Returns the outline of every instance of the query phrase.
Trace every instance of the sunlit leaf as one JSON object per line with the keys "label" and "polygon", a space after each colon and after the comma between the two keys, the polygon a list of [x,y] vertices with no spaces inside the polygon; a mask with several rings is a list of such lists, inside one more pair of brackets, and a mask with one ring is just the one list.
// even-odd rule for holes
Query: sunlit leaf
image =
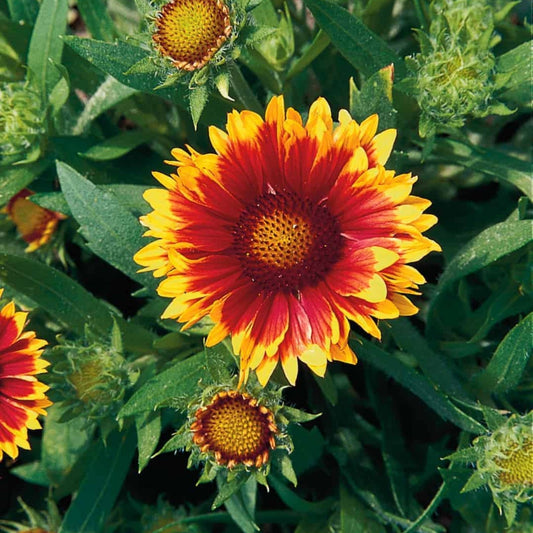
{"label": "sunlit leaf", "polygon": [[112,160],[120,157],[128,153],[147,141],[151,140],[151,136],[148,132],[142,131],[126,131],[114,137],[109,138],[104,141],[93,146],[88,150],[80,154],[82,156],[86,158],[98,161]]}
{"label": "sunlit leaf", "polygon": [[92,251],[117,268],[134,280],[153,288],[155,283],[151,275],[138,273],[139,267],[133,260],[133,255],[145,245],[142,239],[142,228],[139,222],[118,200],[112,193],[106,192],[92,183],[66,164],[58,162],[57,167],[61,187],[73,215],[81,226],[80,231],[88,241],[88,245]]}
{"label": "sunlit leaf", "polygon": [[196,389],[198,381],[205,373],[205,355],[203,352],[176,363],[147,382],[137,391],[133,395],[120,411],[119,416],[124,417],[147,411],[152,411],[159,405],[172,399],[181,398],[188,398],[191,393]]}
{"label": "sunlit leaf", "polygon": [[35,77],[35,81],[40,90],[43,102],[45,104],[53,88],[61,77],[53,63],[60,63],[64,44],[62,37],[66,31],[68,4],[66,0],[43,0],[40,6],[39,13],[36,20],[30,43],[28,55],[28,67]]}
{"label": "sunlit leaf", "polygon": [[332,42],[350,63],[364,74],[370,76],[384,67],[394,64],[397,79],[400,80],[405,74],[405,67],[402,59],[378,36],[366,27],[363,22],[340,6],[328,0],[306,0],[306,3],[324,32],[328,35]]}

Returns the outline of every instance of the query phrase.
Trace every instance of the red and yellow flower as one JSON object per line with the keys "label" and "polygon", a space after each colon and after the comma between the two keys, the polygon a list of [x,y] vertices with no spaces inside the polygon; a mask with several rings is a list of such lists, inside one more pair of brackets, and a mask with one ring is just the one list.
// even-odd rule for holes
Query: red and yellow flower
{"label": "red and yellow flower", "polygon": [[49,242],[57,227],[59,221],[66,218],[63,214],[44,208],[28,200],[28,197],[35,193],[28,189],[23,189],[11,198],[5,209],[9,217],[15,225],[23,240],[27,242],[28,246],[25,252],[30,252],[34,251],[43,245]]}
{"label": "red and yellow flower", "polygon": [[203,453],[212,452],[217,463],[232,468],[239,464],[259,468],[268,462],[270,451],[276,447],[275,437],[279,430],[275,423],[273,412],[264,405],[259,405],[257,399],[246,393],[244,394],[232,390],[218,392],[206,406],[200,408],[196,411],[194,421],[191,425],[191,430],[193,434],[193,441]]}
{"label": "red and yellow flower", "polygon": [[134,260],[158,277],[164,277],[158,288],[159,295],[173,299],[162,316],[180,321],[186,329],[208,314],[215,324],[206,341],[212,346],[231,334],[234,352],[240,356],[241,385],[254,369],[261,383],[266,384],[279,361],[289,382],[295,384],[299,359],[319,375],[324,375],[328,361],[336,360],[354,364],[358,360],[348,345],[349,319],[376,338],[381,336],[375,320],[415,314],[417,309],[408,298],[425,279],[411,264],[440,246],[421,234],[437,222],[435,216],[423,213],[431,203],[410,194],[417,177],[384,169],[396,136],[395,129],[376,134],[379,119],[375,114],[359,124],[343,109],[339,114],[339,123],[334,125],[327,101],[320,97],[311,107],[306,124],[293,108],[285,109],[283,97],[274,97],[268,106],[265,119],[252,111],[233,112],[228,116],[227,133],[212,126],[209,133],[216,154],[201,154],[191,148],[173,150],[175,174],[152,173],[165,189],[150,189],[144,194],[154,211],[140,219],[149,228],[145,235],[156,239],[137,253]]}
{"label": "red and yellow flower", "polygon": [[232,32],[229,9],[222,0],[173,0],[163,6],[156,18],[157,31],[153,35],[153,39],[162,55],[169,58],[179,70],[194,71],[203,67],[221,47]]}
{"label": "red and yellow flower", "polygon": [[[35,375],[45,372],[49,363],[40,358],[47,341],[37,339],[35,333],[31,331],[23,331],[28,313],[15,311],[14,303],[10,302],[0,310],[0,461],[5,453],[14,459],[18,456],[18,448],[29,449],[28,434],[28,429],[39,429],[41,426],[37,418],[40,414],[45,415],[45,408],[51,405],[45,394],[49,387],[39,382]],[[4,290],[0,289],[0,298]]]}

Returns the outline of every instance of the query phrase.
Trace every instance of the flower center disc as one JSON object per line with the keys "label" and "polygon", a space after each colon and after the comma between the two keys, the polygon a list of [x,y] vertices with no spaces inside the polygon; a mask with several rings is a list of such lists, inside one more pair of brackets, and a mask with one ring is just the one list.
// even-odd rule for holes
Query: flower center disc
{"label": "flower center disc", "polygon": [[291,193],[272,194],[268,193],[257,198],[256,202],[243,211],[234,230],[234,240],[236,251],[245,272],[253,282],[257,282],[265,290],[283,290],[289,292],[296,291],[306,286],[316,285],[337,261],[340,255],[342,242],[339,228],[336,220],[324,205],[317,205],[306,199],[302,199]]}
{"label": "flower center disc", "polygon": [[214,452],[217,462],[232,467],[240,463],[249,466],[255,465],[259,467],[268,460],[269,452],[275,445],[274,435],[277,431],[274,421],[272,412],[265,407],[257,405],[257,400],[246,394],[242,394],[235,391],[217,393],[210,404],[196,412],[196,421],[190,426],[194,434],[193,439],[203,452],[210,451]]}
{"label": "flower center disc", "polygon": [[509,454],[507,458],[503,458],[496,461],[499,466],[504,469],[499,475],[500,481],[505,484],[512,485],[520,485],[533,486],[533,440],[527,440],[522,446],[518,447]]}
{"label": "flower center disc", "polygon": [[79,399],[85,403],[93,401],[97,403],[105,403],[111,399],[110,391],[104,391],[97,385],[106,383],[106,374],[102,364],[97,360],[83,364],[80,368],[71,374],[68,378],[74,388]]}
{"label": "flower center disc", "polygon": [[231,27],[228,7],[220,0],[174,0],[163,6],[156,19],[157,32],[153,36],[153,40],[158,44],[160,53],[170,58],[178,69],[192,71],[202,68],[211,58],[227,39],[231,32]]}

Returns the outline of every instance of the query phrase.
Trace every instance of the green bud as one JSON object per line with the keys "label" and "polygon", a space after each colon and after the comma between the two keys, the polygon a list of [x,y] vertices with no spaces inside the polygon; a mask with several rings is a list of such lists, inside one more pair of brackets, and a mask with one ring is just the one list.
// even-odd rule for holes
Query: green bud
{"label": "green bud", "polygon": [[479,437],[473,441],[472,447],[460,450],[448,458],[460,462],[475,463],[475,470],[463,489],[464,493],[487,485],[491,491],[494,502],[500,511],[504,512],[508,525],[512,525],[515,519],[518,504],[533,501],[533,411],[523,416],[513,415],[489,435]]}
{"label": "green bud", "polygon": [[295,48],[293,29],[290,14],[286,5],[285,12],[280,12],[279,17],[279,24],[275,29],[267,26],[259,27],[251,27],[249,33],[249,41],[252,47],[256,49],[270,67],[277,71],[283,71],[288,61],[293,57]]}
{"label": "green bud", "polygon": [[512,111],[494,101],[494,94],[497,90],[495,67],[496,61],[491,49],[498,41],[494,37],[494,11],[483,0],[435,0],[431,5],[431,25],[428,33],[418,32],[421,52],[407,62],[410,69],[415,73],[416,81],[415,94],[422,112],[419,127],[421,136],[433,135],[440,128],[458,128],[463,126],[467,117],[483,117],[491,113],[506,114]]}
{"label": "green bud", "polygon": [[201,533],[202,529],[198,525],[192,524],[182,524],[183,519],[187,518],[187,511],[182,507],[176,508],[160,497],[155,506],[144,505],[141,517],[141,529],[142,533],[154,533],[162,530],[166,533]]}
{"label": "green bud", "polygon": [[9,157],[20,156],[26,152],[33,151],[39,146],[41,137],[44,132],[43,114],[39,95],[31,89],[27,82],[0,83],[0,157]]}
{"label": "green bud", "polygon": [[83,345],[71,343],[64,343],[52,349],[52,359],[58,359],[58,363],[53,365],[53,391],[59,395],[58,401],[62,399],[68,408],[64,417],[65,420],[81,414],[88,419],[101,421],[107,418],[114,418],[122,405],[125,392],[134,384],[138,376],[116,346],[104,345],[96,342],[88,345]]}

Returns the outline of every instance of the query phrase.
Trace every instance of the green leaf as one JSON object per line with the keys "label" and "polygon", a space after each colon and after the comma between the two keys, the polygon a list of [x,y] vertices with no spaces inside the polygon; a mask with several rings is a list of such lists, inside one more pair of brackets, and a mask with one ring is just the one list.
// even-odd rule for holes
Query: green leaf
{"label": "green leaf", "polygon": [[397,111],[393,108],[392,101],[393,70],[390,66],[383,68],[368,79],[364,83],[361,90],[359,90],[352,79],[350,79],[350,112],[353,118],[359,122],[363,121],[367,117],[375,113],[379,115],[379,131],[395,127]]}
{"label": "green leaf", "polygon": [[34,181],[35,178],[51,164],[51,160],[45,159],[34,163],[6,168],[0,168],[0,206],[5,205],[10,199],[14,195]]}
{"label": "green leaf", "polygon": [[[159,69],[155,68],[150,72],[129,72],[130,68],[137,63],[147,60],[150,56],[148,50],[119,41],[111,43],[89,39],[85,39],[74,36],[68,36],[63,39],[74,51],[105,73],[109,74],[125,85],[144,92],[168,99],[184,109],[188,109],[188,101],[187,97],[189,90],[184,84],[172,84],[171,86],[161,87],[165,80],[161,78]],[[227,114],[232,108],[231,103],[215,95],[211,95],[210,101],[206,108],[204,116],[209,115],[209,124],[224,124]]]}
{"label": "green leaf", "polygon": [[[460,492],[472,474],[472,468],[452,463],[449,469],[438,469],[445,483],[445,488],[446,496],[449,500],[452,508],[461,513],[465,520],[474,527],[474,531],[486,531],[486,525],[488,506],[492,504],[492,498],[489,490],[484,490],[476,491],[468,493]],[[495,533],[499,530],[494,530]]]}
{"label": "green leaf", "polygon": [[101,187],[104,191],[112,193],[120,202],[123,205],[136,216],[142,215],[148,213],[151,209],[148,203],[144,200],[143,195],[147,188],[146,186],[142,185],[125,184],[117,183],[118,184],[102,185]]}
{"label": "green leaf", "polygon": [[286,79],[287,81],[297,75],[310,65],[327,47],[331,41],[327,34],[322,29],[317,34],[310,45],[305,49],[303,54],[292,64],[287,74]]}
{"label": "green leaf", "polygon": [[112,509],[123,483],[135,450],[136,442],[134,429],[130,428],[122,433],[116,432],[110,435],[106,445],[100,441],[95,453],[94,460],[89,466],[85,477],[74,500],[67,511],[58,533],[98,533],[102,531],[108,516]]}
{"label": "green leaf", "polygon": [[72,130],[72,135],[79,135],[87,128],[94,119],[120,102],[137,93],[136,89],[126,86],[113,77],[108,76],[104,82],[99,86],[85,105]]}
{"label": "green leaf", "polygon": [[255,514],[257,499],[257,483],[256,479],[252,476],[245,484],[241,489],[240,494],[244,508],[251,518],[253,518]]}
{"label": "green leaf", "polygon": [[239,62],[243,64],[254,73],[256,77],[260,80],[264,87],[273,93],[278,94],[283,92],[283,84],[279,73],[270,66],[265,58],[254,48],[245,47],[241,49],[241,54],[239,57]]}
{"label": "green leaf", "polygon": [[77,6],[80,12],[81,16],[93,38],[106,41],[111,41],[116,37],[116,33],[113,22],[109,14],[104,0],[77,0]]}
{"label": "green leaf", "polygon": [[385,529],[379,522],[375,521],[372,515],[358,499],[348,492],[344,485],[340,485],[340,520],[342,533],[385,533]]}
{"label": "green leaf", "polygon": [[362,360],[388,375],[421,399],[432,409],[444,419],[448,420],[466,431],[477,434],[483,434],[486,430],[481,424],[459,409],[440,393],[435,388],[431,382],[411,368],[404,365],[401,361],[367,341],[361,339],[361,344],[351,343],[353,349]]}
{"label": "green leaf", "polygon": [[[15,74],[18,70],[21,75],[24,75],[20,68],[19,62],[26,62],[27,51],[30,38],[31,38],[31,27],[27,24],[21,24],[10,19],[0,11],[0,45],[4,56],[3,61],[9,61],[14,69]],[[14,0],[15,4],[19,0]],[[6,63],[6,67],[10,63]]]}
{"label": "green leaf", "polygon": [[461,449],[446,457],[446,459],[456,462],[463,463],[474,463],[480,459],[483,454],[483,452],[479,450],[472,446]]}
{"label": "green leaf", "polygon": [[434,385],[453,398],[457,398],[467,401],[471,401],[458,378],[456,376],[452,368],[446,359],[431,349],[424,338],[406,318],[400,318],[390,322],[391,332],[398,346],[415,357],[425,375],[431,379]]}
{"label": "green leaf", "polygon": [[235,366],[233,357],[225,343],[220,343],[214,346],[205,348],[207,370],[211,379],[211,383],[225,383],[230,382],[232,373]]}
{"label": "green leaf", "polygon": [[285,405],[283,408],[283,415],[288,421],[292,422],[301,423],[311,421],[321,416],[321,413],[308,413],[292,407]]}
{"label": "green leaf", "polygon": [[138,450],[138,471],[139,473],[146,467],[158,444],[162,428],[160,413],[156,412],[147,412],[135,417],[135,423],[137,432]]}
{"label": "green leaf", "polygon": [[252,476],[242,485],[238,492],[235,493],[224,502],[226,509],[234,521],[244,533],[254,533],[260,529],[254,522],[255,505],[256,501],[257,485],[256,479]]}
{"label": "green leaf", "polygon": [[44,309],[54,318],[67,326],[79,335],[84,335],[86,324],[95,334],[107,337],[111,333],[112,323],[112,316],[109,307],[94,297],[76,282],[64,274],[42,263],[23,257],[11,256],[0,252],[0,279],[16,290],[27,296]]}
{"label": "green leaf", "polygon": [[89,248],[96,254],[134,280],[148,287],[155,289],[156,282],[151,275],[138,273],[139,266],[133,261],[133,255],[145,245],[142,239],[142,228],[139,222],[119,201],[112,193],[106,192],[82,176],[76,171],[64,163],[57,161],[57,171],[62,190],[69,205],[72,213],[80,225],[80,231],[87,240]]}
{"label": "green leaf", "polygon": [[288,430],[294,445],[295,453],[291,458],[296,475],[298,476],[317,465],[324,452],[326,441],[316,426],[309,430],[298,425],[290,424]]}
{"label": "green leaf", "polygon": [[290,457],[284,453],[282,453],[280,459],[276,463],[276,465],[279,469],[284,478],[288,481],[295,487],[297,486],[297,477]]}
{"label": "green leaf", "polygon": [[330,510],[334,502],[333,498],[329,498],[316,502],[308,502],[299,496],[282,482],[275,475],[271,474],[268,479],[285,505],[297,512],[318,515],[326,513]]}
{"label": "green leaf", "polygon": [[439,281],[437,289],[440,294],[454,282],[472,273],[485,267],[500,258],[520,248],[530,242],[533,231],[533,220],[522,220],[520,221],[506,221],[490,227],[480,233],[460,249],[446,268]]}
{"label": "green leaf", "polygon": [[506,413],[506,411],[499,411],[495,409],[482,404],[481,408],[487,427],[490,432],[494,431],[504,424],[505,424],[508,418],[502,413]]}
{"label": "green leaf", "polygon": [[140,145],[149,141],[153,138],[153,134],[142,130],[135,130],[121,133],[114,137],[109,138],[102,142],[93,146],[88,150],[78,155],[92,160],[101,161],[116,159],[128,153]]}
{"label": "green leaf", "polygon": [[216,481],[217,479],[218,492],[211,506],[211,510],[215,509],[239,491],[249,477],[249,473],[241,472],[230,479],[222,473],[217,474]]}
{"label": "green leaf", "polygon": [[177,450],[184,449],[191,441],[191,436],[190,432],[181,429],[173,435],[162,447],[155,455],[159,455],[163,453],[173,452]]}
{"label": "green leaf", "polygon": [[[150,206],[143,198],[143,194],[146,190],[146,187],[142,185],[122,184],[99,185],[103,191],[113,194],[119,202],[137,217],[145,214],[150,210]],[[31,196],[31,201],[45,208],[71,216],[71,210],[62,192],[51,192],[47,193],[37,193]]]}
{"label": "green leaf", "polygon": [[50,483],[47,473],[41,461],[33,461],[35,462],[26,463],[10,469],[10,473],[31,484],[45,487],[49,487]]}
{"label": "green leaf", "polygon": [[34,22],[38,14],[39,6],[37,0],[7,0],[10,16],[12,20],[18,22],[23,21],[26,23],[33,25]]}
{"label": "green leaf", "polygon": [[69,473],[81,455],[87,448],[93,433],[91,425],[81,417],[71,419],[65,422],[60,421],[66,409],[60,404],[55,404],[48,409],[43,433],[41,458],[42,464],[46,471],[49,479],[57,487]]}
{"label": "green leaf", "polygon": [[477,172],[481,172],[497,180],[509,183],[524,193],[533,201],[533,183],[531,177],[531,163],[509,155],[493,148],[487,149],[451,139],[438,139],[434,151],[438,161],[459,165],[465,168],[470,168]]}
{"label": "green leaf", "polygon": [[[381,523],[389,524],[405,529],[412,526],[413,522],[405,518],[392,513],[385,509],[376,493],[373,492],[367,488],[368,480],[364,478],[372,475],[374,471],[365,470],[361,472],[362,477],[359,478],[366,488],[361,488],[355,482],[354,477],[347,472],[343,471],[345,479],[353,492],[371,508],[372,512],[369,516],[378,516]],[[444,533],[444,526],[431,523],[421,526],[415,530],[419,533]],[[353,469],[353,465],[350,467]]]}
{"label": "green leaf", "polygon": [[[260,25],[267,26],[276,27],[278,23],[278,17],[275,9],[273,5],[271,0],[254,0],[255,5],[252,9],[252,15],[255,22]],[[249,10],[251,7],[250,5],[246,6],[248,4],[247,0],[238,0],[243,4],[243,8],[247,7]]]}
{"label": "green leaf", "polygon": [[206,86],[199,86],[191,90],[189,96],[189,108],[194,127],[196,129],[201,115],[204,110],[207,103],[209,97],[209,93]]}
{"label": "green leaf", "polygon": [[533,351],[533,313],[530,313],[507,334],[499,345],[489,363],[480,375],[476,379],[476,384],[486,390],[497,392],[505,392],[514,388],[519,384],[520,380]]}
{"label": "green leaf", "polygon": [[331,405],[336,405],[338,400],[338,391],[335,383],[330,373],[327,371],[323,378],[318,376],[313,373],[312,376],[314,380],[318,385],[322,393]]}
{"label": "green leaf", "polygon": [[500,97],[505,100],[520,105],[533,106],[531,87],[532,57],[533,57],[533,41],[527,41],[498,57],[496,65],[496,75],[505,77],[506,81],[503,87],[505,91]]}
{"label": "green leaf", "polygon": [[50,94],[60,77],[59,72],[53,63],[60,64],[64,44],[62,38],[66,29],[68,6],[67,0],[43,0],[41,4],[29,46],[28,59],[28,67],[35,77],[36,83],[40,90],[43,103],[47,102]]}
{"label": "green leaf", "polygon": [[370,76],[384,67],[394,64],[396,78],[399,80],[405,76],[406,72],[403,60],[378,36],[366,27],[364,23],[346,10],[338,5],[328,0],[306,0],[306,3],[322,29],[329,37],[334,45],[351,64],[366,76]]}
{"label": "green leaf", "polygon": [[74,36],[68,36],[63,40],[77,53],[102,71],[112,76],[125,85],[146,92],[158,95],[180,103],[182,107],[186,107],[186,99],[187,89],[181,85],[155,90],[164,81],[156,72],[155,66],[151,72],[129,72],[131,66],[149,57],[149,52],[142,48],[120,41],[111,43],[99,40],[87,39]]}
{"label": "green leaf", "polygon": [[205,354],[202,352],[184,360],[176,363],[147,382],[140,389],[134,393],[127,403],[123,406],[118,417],[124,417],[147,411],[152,411],[165,402],[178,398],[190,398],[190,395],[196,390],[198,382],[206,373],[205,364],[206,366]]}
{"label": "green leaf", "polygon": [[405,517],[408,515],[408,510],[414,503],[410,497],[408,478],[404,466],[407,455],[406,448],[399,422],[397,409],[384,386],[385,382],[377,372],[370,371],[364,376],[372,406],[380,423],[382,435],[381,439],[381,451],[384,465],[395,505],[400,514]]}
{"label": "green leaf", "polygon": [[479,488],[487,484],[490,478],[487,472],[475,471],[464,486],[460,492],[468,492]]}
{"label": "green leaf", "polygon": [[223,98],[230,100],[234,100],[229,95],[230,80],[228,71],[222,71],[216,75],[214,82],[217,89]]}
{"label": "green leaf", "polygon": [[304,515],[298,524],[297,528],[294,531],[294,533],[323,533],[327,531],[329,533],[331,530],[329,521],[328,517],[324,516],[308,515]]}
{"label": "green leaf", "polygon": [[69,96],[70,90],[70,83],[67,69],[62,64],[54,64],[54,67],[58,70],[60,77],[56,84],[51,91],[48,102],[53,117],[56,117],[61,111]]}
{"label": "green leaf", "polygon": [[111,306],[102,302],[93,296],[71,278],[64,274],[40,262],[23,257],[0,253],[0,279],[14,289],[28,297],[50,314],[53,319],[60,322],[79,335],[83,337],[87,326],[95,335],[108,338],[111,332],[114,318],[116,319],[124,335],[125,348],[136,353],[150,351],[152,343],[152,337],[148,332],[139,326],[128,323],[117,315],[113,314]]}

